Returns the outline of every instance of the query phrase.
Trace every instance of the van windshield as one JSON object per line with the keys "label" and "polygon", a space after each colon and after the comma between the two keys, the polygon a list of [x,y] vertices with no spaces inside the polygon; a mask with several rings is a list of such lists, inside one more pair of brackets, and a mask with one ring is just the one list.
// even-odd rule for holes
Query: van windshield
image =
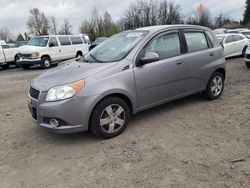
{"label": "van windshield", "polygon": [[37,37],[33,38],[29,41],[27,45],[32,46],[38,46],[45,47],[47,45],[49,38],[50,37]]}
{"label": "van windshield", "polygon": [[128,54],[137,44],[148,32],[149,31],[130,31],[128,32],[123,32],[112,37],[107,39],[95,48],[92,50],[86,55],[85,56],[83,60],[86,62],[101,62],[99,63],[112,62],[119,61],[126,57]]}

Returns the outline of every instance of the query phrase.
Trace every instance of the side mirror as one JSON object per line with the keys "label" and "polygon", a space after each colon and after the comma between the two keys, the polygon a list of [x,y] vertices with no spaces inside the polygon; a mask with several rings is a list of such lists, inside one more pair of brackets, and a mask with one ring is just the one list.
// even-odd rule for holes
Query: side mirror
{"label": "side mirror", "polygon": [[144,57],[140,59],[140,64],[142,65],[158,61],[160,58],[158,54],[154,52],[147,52]]}
{"label": "side mirror", "polygon": [[54,43],[49,43],[49,47],[54,47],[55,46]]}

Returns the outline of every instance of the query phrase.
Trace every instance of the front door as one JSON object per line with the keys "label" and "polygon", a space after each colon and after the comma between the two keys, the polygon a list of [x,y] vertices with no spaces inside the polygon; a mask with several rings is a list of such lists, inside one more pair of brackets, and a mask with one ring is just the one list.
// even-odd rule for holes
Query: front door
{"label": "front door", "polygon": [[59,45],[56,37],[51,37],[49,42],[50,52],[50,56],[52,60],[52,61],[56,61],[61,60],[61,47]]}
{"label": "front door", "polygon": [[187,90],[187,82],[186,78],[187,74],[187,68],[184,59],[182,58],[182,54],[180,36],[178,31],[172,31],[170,32],[162,33],[153,38],[142,50],[138,58],[143,57],[146,53],[151,52],[157,53],[159,56],[159,61],[148,64],[134,68],[135,82],[136,82],[138,103],[138,108],[142,108],[177,96],[184,94]]}

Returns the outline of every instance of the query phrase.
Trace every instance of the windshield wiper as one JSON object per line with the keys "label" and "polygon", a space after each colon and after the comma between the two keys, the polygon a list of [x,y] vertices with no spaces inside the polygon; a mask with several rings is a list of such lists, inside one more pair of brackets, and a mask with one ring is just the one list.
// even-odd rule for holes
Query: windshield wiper
{"label": "windshield wiper", "polygon": [[99,60],[93,55],[90,53],[89,54],[94,60],[98,62],[103,63],[103,61]]}

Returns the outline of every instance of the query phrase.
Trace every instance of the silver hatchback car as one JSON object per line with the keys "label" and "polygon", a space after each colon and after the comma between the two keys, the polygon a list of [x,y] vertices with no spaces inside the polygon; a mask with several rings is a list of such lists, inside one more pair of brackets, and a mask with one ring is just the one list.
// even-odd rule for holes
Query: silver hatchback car
{"label": "silver hatchback car", "polygon": [[163,26],[159,26],[140,28],[123,32],[116,35],[106,40],[82,58],[72,60],[68,61],[63,64],[40,75],[33,80],[29,89],[29,108],[34,120],[42,127],[58,133],[70,133],[90,130],[96,135],[102,138],[111,138],[116,136],[123,132],[131,116],[139,112],[167,102],[179,99],[192,94],[202,92],[208,99],[213,100],[221,96],[223,91],[226,72],[225,67],[225,59],[223,53],[223,49],[210,29],[204,27],[188,25],[167,25]]}

